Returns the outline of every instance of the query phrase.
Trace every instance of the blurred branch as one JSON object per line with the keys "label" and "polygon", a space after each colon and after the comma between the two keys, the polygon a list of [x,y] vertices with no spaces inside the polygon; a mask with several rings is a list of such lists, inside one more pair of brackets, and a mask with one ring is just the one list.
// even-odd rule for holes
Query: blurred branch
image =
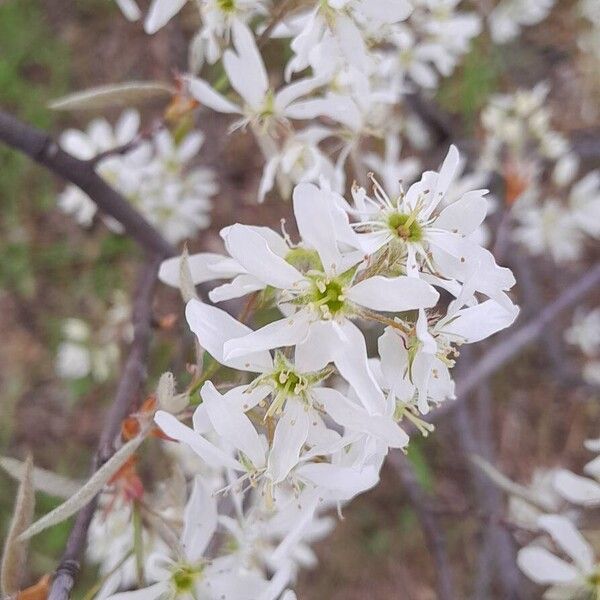
{"label": "blurred branch", "polygon": [[437,421],[465,401],[469,393],[475,389],[517,355],[528,345],[541,337],[547,327],[565,310],[575,305],[596,288],[600,287],[600,263],[589,270],[576,282],[567,286],[566,290],[559,297],[530,319],[530,321],[505,337],[489,349],[482,358],[471,367],[465,376],[456,379],[456,400],[447,402],[432,411],[429,416],[429,421]]}
{"label": "blurred branch", "polygon": [[94,169],[94,162],[81,160],[64,151],[48,134],[20,121],[7,113],[0,110],[0,140],[9,146],[22,152],[60,177],[78,187],[89,196],[99,209],[122,224],[127,234],[148,251],[165,257],[175,255],[176,251],[148,221],[131,206],[129,202],[99,176]]}
{"label": "blurred branch", "polygon": [[430,506],[430,499],[421,486],[408,459],[401,452],[391,452],[388,456],[388,460],[398,474],[408,495],[411,504],[417,516],[424,534],[427,545],[434,561],[437,580],[437,599],[442,600],[451,600],[455,598],[452,572],[445,546],[445,537],[442,530],[435,517],[435,513]]}
{"label": "blurred branch", "polygon": [[[122,421],[131,411],[146,376],[146,368],[145,364],[150,342],[152,314],[152,300],[161,257],[153,256],[141,270],[140,279],[135,293],[132,318],[134,330],[134,338],[120,378],[114,400],[107,413],[92,466],[92,474],[99,469],[115,452],[114,441],[120,433]],[[66,548],[56,572],[48,600],[68,600],[80,567],[80,561],[86,542],[88,529],[96,508],[97,496],[79,512],[67,541]]]}
{"label": "blurred branch", "polygon": [[[494,449],[492,439],[491,414],[486,414],[475,427],[467,404],[463,401],[453,413],[453,424],[457,434],[453,439],[457,440],[474,486],[474,496],[480,512],[485,516],[487,525],[482,532],[482,546],[476,571],[477,575],[475,594],[476,599],[491,598],[490,587],[495,572],[503,597],[507,600],[517,600],[520,596],[520,576],[516,564],[516,552],[509,532],[499,524],[503,511],[502,493],[481,471],[469,457],[483,455],[488,461],[493,462]],[[485,413],[491,413],[492,395],[489,387],[485,382],[477,389],[477,405]],[[465,353],[460,369],[465,370],[469,368],[471,349]]]}

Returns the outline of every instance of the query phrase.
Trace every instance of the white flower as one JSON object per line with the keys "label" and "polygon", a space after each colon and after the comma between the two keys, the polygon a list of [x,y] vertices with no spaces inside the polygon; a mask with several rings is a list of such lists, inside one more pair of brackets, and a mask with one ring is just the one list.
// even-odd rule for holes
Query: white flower
{"label": "white flower", "polygon": [[56,359],[56,370],[59,377],[69,379],[76,379],[85,377],[90,373],[92,364],[90,352],[86,347],[78,343],[66,341],[61,343],[58,348]]}
{"label": "white flower", "polygon": [[266,126],[273,120],[296,118],[294,103],[300,97],[308,94],[323,84],[322,80],[315,78],[302,79],[286,86],[276,92],[270,88],[267,73],[262,57],[259,52],[251,30],[241,22],[235,21],[232,26],[233,41],[235,52],[229,49],[224,53],[223,60],[225,71],[233,89],[239,94],[242,101],[238,104],[233,103],[211,87],[208,83],[198,78],[190,78],[188,82],[190,93],[201,103],[219,112],[243,115],[243,119],[234,126],[249,124]]}
{"label": "white flower", "polygon": [[[88,543],[86,547],[86,556],[88,560],[99,565],[99,573],[102,577],[106,577],[101,588],[96,596],[96,600],[102,600],[120,588],[129,587],[137,582],[136,560],[133,554],[135,536],[131,503],[102,497],[101,506],[95,513],[88,532]],[[167,552],[167,546],[158,535],[153,534],[147,527],[142,527],[142,535],[143,551],[146,556],[154,552]]]}
{"label": "white flower", "polygon": [[144,24],[145,32],[151,35],[160,29],[183,8],[187,1],[188,0],[153,0]]}
{"label": "white flower", "polygon": [[573,562],[568,562],[558,557],[543,547],[532,544],[520,550],[517,557],[517,563],[526,576],[538,584],[545,586],[552,585],[551,589],[546,592],[545,597],[550,598],[560,598],[595,597],[600,593],[600,578],[598,574],[600,566],[595,561],[592,547],[566,517],[555,515],[543,515],[538,520],[538,525],[541,530],[548,533],[557,547],[569,557]]}
{"label": "white flower", "polygon": [[413,7],[405,0],[325,0],[317,3],[316,8],[306,14],[300,30],[291,43],[294,56],[285,68],[288,78],[293,73],[303,70],[310,65],[314,67],[314,61],[320,52],[323,40],[327,37],[335,42],[337,49],[344,57],[348,65],[356,68],[365,73],[370,71],[370,60],[366,44],[366,38],[381,26],[398,22],[407,18]]}
{"label": "white flower", "polygon": [[[268,352],[254,352],[246,356],[229,360],[224,358],[224,347],[228,340],[250,334],[251,330],[220,309],[206,305],[196,300],[191,300],[186,307],[186,317],[199,342],[216,360],[227,366],[262,374],[247,387],[233,388],[239,391],[240,397],[255,389],[258,396],[252,393],[253,401],[266,406],[268,395],[271,399],[269,408],[265,412],[264,419],[276,418],[273,446],[269,459],[277,473],[274,477],[276,482],[282,480],[297,461],[301,449],[307,441],[310,429],[322,423],[322,414],[327,414],[350,433],[367,433],[386,443],[388,447],[404,447],[408,442],[408,436],[392,421],[381,415],[371,415],[362,407],[351,402],[336,390],[319,385],[331,374],[331,370],[311,371],[303,363],[310,357],[300,352],[294,362],[277,352],[274,361]],[[254,407],[244,402],[242,406],[246,412]]]}
{"label": "white flower", "polygon": [[501,44],[511,41],[519,35],[521,28],[534,25],[544,20],[548,15],[554,4],[554,0],[536,0],[534,3],[529,0],[501,0],[493,9],[488,18],[488,22],[492,38],[496,43]]}
{"label": "white flower", "polygon": [[518,222],[513,231],[513,238],[527,248],[531,254],[538,256],[549,253],[557,263],[572,261],[580,257],[583,247],[584,238],[576,221],[571,211],[557,199],[551,198],[540,204],[526,199],[518,203],[515,207],[515,216]]}
{"label": "white flower", "polygon": [[319,147],[320,142],[333,135],[332,131],[326,128],[317,126],[312,126],[302,130],[293,132],[285,141],[280,151],[267,161],[264,167],[259,190],[258,201],[262,202],[268,192],[272,189],[276,179],[278,183],[283,179],[283,195],[286,200],[291,194],[292,189],[296,184],[306,182],[317,183],[323,178],[330,183],[334,191],[342,193],[344,187],[345,175],[341,164],[334,165],[330,159]]}
{"label": "white flower", "polygon": [[332,233],[336,231],[331,208],[324,203],[318,188],[310,184],[301,184],[294,190],[294,212],[302,239],[316,250],[310,270],[303,273],[270,250],[263,238],[250,228],[239,225],[232,227],[227,237],[228,251],[248,273],[276,290],[278,304],[288,316],[246,336],[226,342],[224,349],[226,359],[242,356],[250,351],[297,345],[297,351],[310,357],[310,370],[322,369],[328,362],[334,362],[340,372],[357,390],[366,407],[376,412],[383,408],[383,397],[368,369],[364,337],[350,319],[367,314],[370,310],[394,312],[433,306],[440,295],[427,283],[411,277],[356,277],[359,273],[355,267],[362,259],[361,252],[342,253]]}
{"label": "white flower", "polygon": [[[404,272],[414,277],[421,277],[448,290],[458,296],[456,304],[470,303],[474,291],[478,291],[504,305],[508,311],[512,311],[512,303],[505,292],[515,283],[511,271],[497,266],[491,253],[467,237],[479,228],[487,213],[486,190],[469,191],[438,213],[438,208],[442,203],[456,175],[459,162],[458,150],[452,145],[439,173],[426,172],[420,180],[399,196],[391,197],[374,181],[375,198],[370,198],[362,188],[353,188],[354,207],[347,207],[348,211],[359,219],[354,226],[363,240],[363,248],[374,264],[383,262],[391,272]],[[461,288],[456,282],[464,283]]]}
{"label": "white flower", "polygon": [[217,511],[215,499],[204,487],[200,479],[195,478],[192,493],[185,511],[183,529],[180,540],[181,548],[181,555],[176,557],[163,553],[156,553],[147,560],[148,576],[156,583],[136,591],[118,593],[110,596],[110,600],[154,600],[166,596],[170,598],[191,600],[200,597],[210,600],[222,600],[223,596],[229,600],[268,599],[263,595],[267,587],[267,583],[259,574],[237,567],[225,556],[210,560],[203,555],[217,527]]}
{"label": "white flower", "polygon": [[397,327],[388,326],[379,340],[379,349],[382,371],[391,394],[398,399],[401,405],[397,408],[402,410],[402,404],[409,404],[416,393],[419,411],[423,414],[429,413],[429,402],[437,404],[454,396],[454,385],[448,368],[454,366],[460,345],[480,341],[509,326],[513,323],[518,313],[516,306],[511,312],[491,299],[480,304],[449,313],[432,324],[428,323],[425,311],[421,310],[413,328],[397,319]]}
{"label": "white flower", "polygon": [[596,356],[600,354],[600,308],[585,312],[579,310],[575,313],[571,327],[565,333],[565,340],[569,343],[578,346],[585,355],[592,357]]}

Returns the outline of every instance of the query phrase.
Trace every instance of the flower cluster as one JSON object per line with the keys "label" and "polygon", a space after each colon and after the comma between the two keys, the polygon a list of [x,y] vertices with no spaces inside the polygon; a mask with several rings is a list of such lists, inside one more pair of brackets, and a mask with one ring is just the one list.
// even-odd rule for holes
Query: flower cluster
{"label": "flower cluster", "polygon": [[[205,229],[210,223],[211,197],[218,191],[212,171],[206,168],[187,169],[187,164],[199,151],[205,139],[198,131],[190,133],[177,142],[168,130],[162,129],[147,139],[139,133],[140,117],[135,110],[126,110],[113,129],[105,119],[96,119],[89,126],[87,132],[72,129],[64,132],[60,141],[62,147],[80,159],[89,160],[106,153],[96,164],[97,171],[132,203],[148,221],[155,225],[168,240],[174,243],[190,236],[200,229]],[[59,196],[58,205],[65,212],[73,215],[81,225],[89,226],[96,213],[96,206],[86,194],[74,185],[70,185]],[[116,232],[122,232],[120,224],[105,216],[106,225]],[[124,152],[111,152],[117,148],[123,148]]]}
{"label": "flower cluster", "polygon": [[62,340],[57,349],[56,362],[56,371],[59,376],[66,379],[80,379],[89,375],[94,381],[101,382],[105,381],[112,375],[120,357],[120,342],[130,342],[132,338],[131,311],[129,303],[122,291],[114,291],[111,304],[104,317],[101,326],[94,331],[87,322],[74,318],[69,318],[64,321],[61,328]]}
{"label": "flower cluster", "polygon": [[[462,344],[477,342],[512,324],[518,312],[506,293],[515,282],[509,270],[497,266],[491,254],[471,238],[486,216],[486,190],[469,190],[445,206],[445,199],[458,171],[458,151],[452,146],[439,172],[427,172],[406,190],[390,197],[374,179],[372,194],[355,185],[350,202],[325,184],[300,183],[293,189],[293,206],[299,238],[297,242],[268,228],[236,224],[220,231],[228,254],[203,253],[167,260],[160,269],[160,279],[176,287],[225,279],[208,293],[213,303],[250,296],[250,305],[281,316],[255,331],[217,307],[193,298],[186,305],[186,318],[199,343],[220,366],[239,371],[239,385],[223,388],[202,377],[197,385],[201,402],[194,412],[191,427],[182,422],[189,412],[159,410],[154,419],[166,436],[189,447],[217,476],[197,478],[184,528],[181,555],[164,557],[154,577],[159,582],[144,592],[159,595],[167,588],[181,598],[190,586],[199,591],[210,582],[219,589],[219,573],[226,573],[231,589],[227,598],[276,598],[292,581],[302,562],[297,554],[299,540],[310,540],[322,530],[322,513],[341,505],[378,483],[380,469],[389,448],[406,448],[413,428],[427,435],[433,428],[423,417],[434,407],[455,395],[451,371]],[[218,517],[236,543],[219,547],[218,558],[211,560],[205,551],[216,526],[216,501],[231,497],[236,517]],[[187,552],[186,530],[196,528],[198,540]],[[376,357],[367,352],[367,338],[378,337]],[[448,295],[441,303],[439,289]]]}
{"label": "flower cluster", "polygon": [[589,239],[597,239],[600,235],[600,174],[595,170],[579,176],[579,160],[564,137],[551,127],[552,112],[544,105],[550,88],[540,84],[531,90],[520,90],[513,94],[494,97],[483,113],[482,123],[486,131],[485,145],[480,169],[501,172],[506,184],[506,201],[510,206],[515,222],[511,237],[535,256],[550,255],[555,262],[567,262],[580,258]]}

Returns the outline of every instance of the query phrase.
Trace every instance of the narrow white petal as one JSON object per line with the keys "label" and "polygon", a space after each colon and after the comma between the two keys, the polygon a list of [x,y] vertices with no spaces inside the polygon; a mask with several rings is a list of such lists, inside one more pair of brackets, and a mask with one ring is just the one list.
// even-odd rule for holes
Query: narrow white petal
{"label": "narrow white petal", "polygon": [[567,470],[559,470],[554,477],[553,484],[557,492],[564,498],[572,503],[582,505],[600,505],[600,484],[593,480],[588,478],[579,476]]}
{"label": "narrow white petal", "polygon": [[197,78],[190,78],[188,81],[189,90],[192,96],[202,104],[218,112],[229,114],[241,114],[241,109],[212,88],[208,83],[201,79]]}
{"label": "narrow white petal", "polygon": [[528,546],[519,551],[517,557],[517,563],[519,567],[528,578],[541,585],[569,583],[577,578],[578,574],[577,570],[571,565],[552,554],[547,550],[540,547]]}
{"label": "narrow white petal", "polygon": [[476,230],[484,220],[487,213],[487,200],[482,196],[487,190],[475,190],[465,194],[459,199],[448,206],[443,210],[435,221],[433,226],[439,228],[467,235]]}
{"label": "narrow white petal", "polygon": [[370,434],[385,442],[389,447],[400,448],[405,447],[409,440],[408,436],[391,418],[380,415],[370,415],[361,407],[353,403],[336,390],[329,388],[318,388],[313,391],[315,397],[329,415],[339,424],[350,430]]}
{"label": "narrow white petal", "polygon": [[155,422],[161,429],[166,434],[173,439],[186,444],[210,466],[217,469],[225,467],[237,470],[244,470],[240,463],[222,450],[183,424],[174,416],[164,411],[157,411],[154,418]]}
{"label": "narrow white petal", "polygon": [[211,381],[204,383],[200,394],[206,406],[207,413],[217,434],[233,446],[243,452],[252,462],[255,467],[260,468],[264,466],[265,454],[259,435],[248,417],[234,405],[227,402],[225,398],[217,391]]}
{"label": "narrow white petal", "polygon": [[391,278],[376,276],[364,280],[351,287],[346,293],[347,297],[352,301],[358,304],[374,310],[389,311],[393,312],[432,307],[436,304],[439,298],[439,294],[432,286],[418,278],[403,276]]}
{"label": "narrow white petal", "polygon": [[309,426],[308,410],[298,399],[290,398],[287,402],[283,413],[279,418],[274,435],[273,443],[268,460],[268,468],[274,483],[278,483],[286,478],[291,469],[298,463],[300,452],[307,439]]}
{"label": "narrow white petal", "polygon": [[[195,285],[217,279],[229,278],[245,271],[234,259],[215,253],[197,253],[189,256],[187,260],[190,271],[192,277],[192,281]],[[175,287],[180,287],[180,265],[181,257],[177,256],[163,261],[160,267],[159,274],[159,278],[163,283]]]}
{"label": "narrow white petal", "polygon": [[236,357],[243,356],[249,352],[296,345],[306,339],[309,332],[311,316],[307,310],[301,310],[289,317],[271,323],[243,337],[230,340],[225,343],[224,350],[225,359],[229,360]]}
{"label": "narrow white petal", "polygon": [[226,360],[223,353],[224,344],[229,340],[245,336],[253,332],[250,328],[235,319],[224,311],[216,307],[205,304],[196,299],[192,299],[188,303],[185,310],[186,318],[191,329],[197,337],[200,344],[206,350],[220,363],[239,370],[258,372],[266,372],[272,368],[272,359],[269,351],[252,352],[244,356]]}
{"label": "narrow white petal", "polygon": [[576,565],[585,572],[590,571],[594,563],[594,554],[593,549],[569,519],[561,515],[542,515],[538,520],[539,527],[548,532],[556,543],[564,552],[572,558]]}
{"label": "narrow white petal", "polygon": [[282,258],[273,252],[265,239],[251,228],[236,224],[230,228],[225,241],[229,252],[249,273],[268,285],[282,289],[289,289],[303,279],[302,275]]}
{"label": "narrow white petal", "polygon": [[109,596],[106,600],[154,600],[160,598],[169,588],[169,581],[162,581],[138,590],[118,593]]}
{"label": "narrow white petal", "polygon": [[155,33],[160,29],[174,16],[178,13],[188,0],[154,0],[149,10],[144,26],[146,33],[151,34]]}
{"label": "narrow white petal", "polygon": [[465,343],[472,343],[480,341],[509,326],[514,322],[520,310],[515,306],[510,311],[493,300],[488,300],[480,304],[460,310],[439,322],[436,328],[445,333],[457,336]]}
{"label": "narrow white petal", "polygon": [[181,541],[185,557],[191,564],[197,562],[202,556],[217,527],[217,507],[215,498],[204,484],[198,475],[194,480],[191,494],[184,513],[184,526]]}

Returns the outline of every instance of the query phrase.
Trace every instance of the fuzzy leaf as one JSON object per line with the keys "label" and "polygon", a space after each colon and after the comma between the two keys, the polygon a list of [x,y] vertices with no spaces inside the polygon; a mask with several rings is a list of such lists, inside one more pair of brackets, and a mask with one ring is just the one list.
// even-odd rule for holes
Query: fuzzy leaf
{"label": "fuzzy leaf", "polygon": [[46,529],[64,521],[80,510],[84,506],[90,502],[93,498],[136,450],[145,438],[145,434],[141,434],[128,442],[117,451],[77,492],[62,504],[42,517],[22,533],[18,538],[23,540],[28,539]]}
{"label": "fuzzy leaf", "polygon": [[[84,482],[73,480],[38,467],[33,467],[32,477],[34,489],[55,497],[66,499],[75,494]],[[9,457],[0,457],[0,468],[4,469],[9,475],[18,481],[22,480],[25,469],[25,463],[16,459]]]}
{"label": "fuzzy leaf", "polygon": [[14,512],[5,544],[0,572],[0,587],[3,594],[7,596],[15,594],[19,591],[23,577],[28,547],[28,542],[19,536],[29,527],[33,519],[35,503],[35,496],[33,484],[33,461],[30,455],[25,462],[22,478],[17,495]]}
{"label": "fuzzy leaf", "polygon": [[131,106],[155,99],[160,98],[166,99],[176,92],[168,85],[160,82],[148,81],[135,81],[119,84],[114,84],[92,88],[74,93],[49,102],[49,108],[56,110],[98,110],[116,106],[124,107]]}

